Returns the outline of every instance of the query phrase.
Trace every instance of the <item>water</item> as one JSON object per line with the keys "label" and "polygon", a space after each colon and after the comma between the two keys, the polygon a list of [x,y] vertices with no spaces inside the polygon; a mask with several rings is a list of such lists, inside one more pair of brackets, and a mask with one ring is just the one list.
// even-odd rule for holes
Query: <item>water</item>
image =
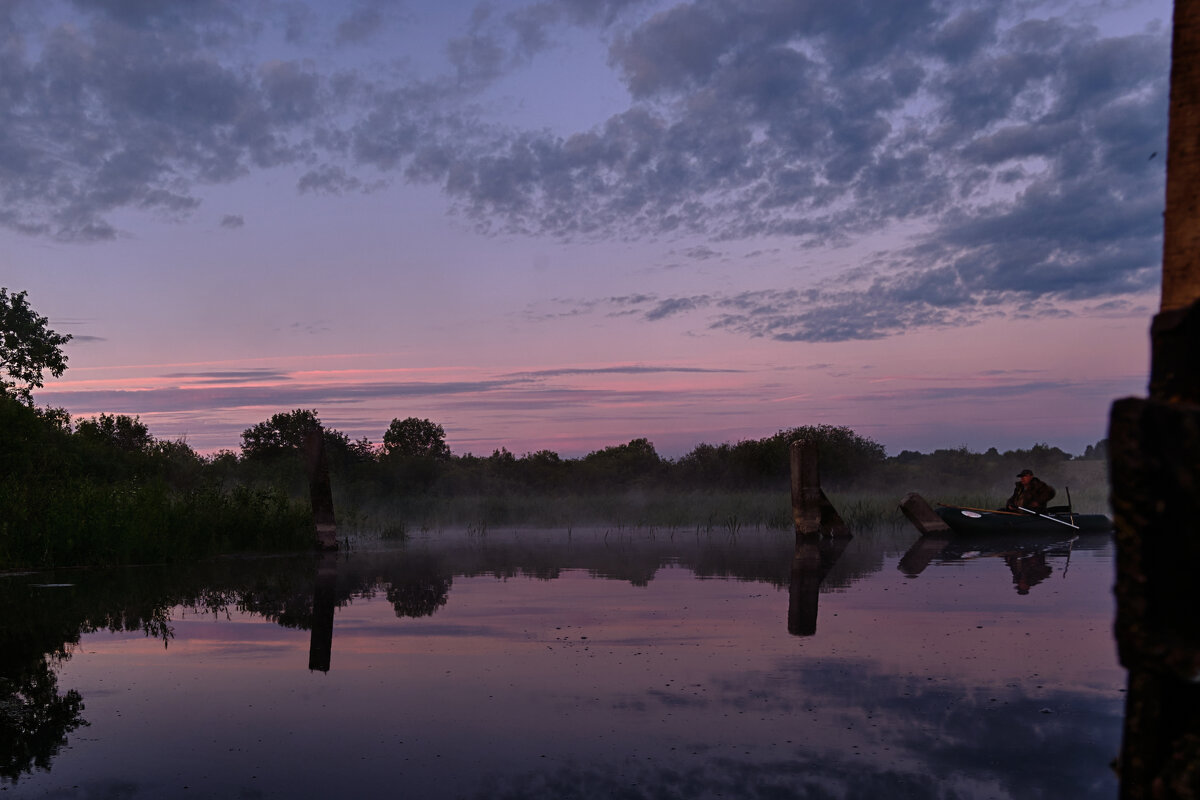
{"label": "water", "polygon": [[430,798],[1113,798],[1118,786],[1109,765],[1119,746],[1124,680],[1111,637],[1113,554],[1110,537],[914,547],[915,532],[888,529],[796,554],[790,533],[756,532],[502,531],[479,535],[431,534],[393,548],[365,548],[322,562],[310,556],[222,560],[202,565],[3,576],[3,684],[3,795],[10,797],[265,797],[400,796]]}

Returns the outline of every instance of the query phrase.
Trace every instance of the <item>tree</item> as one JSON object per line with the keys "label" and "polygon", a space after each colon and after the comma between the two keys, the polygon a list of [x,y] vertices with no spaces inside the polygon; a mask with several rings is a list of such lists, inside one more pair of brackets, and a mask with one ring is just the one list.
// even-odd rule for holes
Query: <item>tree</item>
{"label": "tree", "polygon": [[587,454],[580,462],[583,479],[590,484],[615,486],[626,485],[655,478],[661,475],[665,463],[657,453],[652,442],[645,438],[637,438],[625,444],[607,447]]}
{"label": "tree", "polygon": [[48,371],[53,377],[60,377],[66,369],[67,357],[60,348],[71,339],[70,335],[59,334],[47,327],[47,319],[36,314],[26,300],[27,293],[22,291],[10,295],[7,288],[0,288],[0,393],[15,397],[27,405],[33,406],[32,391],[43,386],[43,373]]}
{"label": "tree", "polygon": [[383,446],[385,454],[389,457],[428,459],[443,461],[451,459],[451,452],[445,441],[445,432],[442,426],[427,419],[410,417],[403,420],[393,419],[383,437]]}
{"label": "tree", "polygon": [[[311,431],[323,427],[315,410],[296,409],[290,412],[275,414],[269,419],[243,431],[241,448],[244,459],[266,459],[304,449],[307,434]],[[349,437],[333,428],[325,428],[323,432],[323,440],[331,461],[342,459],[350,448]]]}
{"label": "tree", "polygon": [[77,434],[85,438],[106,443],[108,445],[127,452],[149,452],[155,442],[146,425],[140,421],[140,417],[132,417],[122,414],[117,415],[101,414],[98,418],[94,418],[78,421],[76,427]]}

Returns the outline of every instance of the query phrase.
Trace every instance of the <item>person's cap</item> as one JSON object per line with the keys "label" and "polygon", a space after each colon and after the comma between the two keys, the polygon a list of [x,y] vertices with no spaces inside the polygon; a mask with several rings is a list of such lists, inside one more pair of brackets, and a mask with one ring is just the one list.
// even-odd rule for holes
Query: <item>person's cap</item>
{"label": "person's cap", "polygon": [[1018,479],[1025,476],[1033,476],[1033,471],[1029,469],[1025,469],[1017,474]]}

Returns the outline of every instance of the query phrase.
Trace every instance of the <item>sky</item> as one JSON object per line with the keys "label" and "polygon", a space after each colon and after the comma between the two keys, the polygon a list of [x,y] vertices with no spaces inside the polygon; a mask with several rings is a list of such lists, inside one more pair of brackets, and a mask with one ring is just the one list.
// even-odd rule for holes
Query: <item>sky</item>
{"label": "sky", "polygon": [[56,332],[71,334],[68,371],[35,393],[35,401],[82,416],[136,414],[157,438],[185,440],[201,453],[238,448],[242,430],[279,412],[313,408],[328,427],[378,443],[391,420],[413,416],[440,423],[455,454],[552,450],[568,458],[645,436],[664,457],[804,425],[844,425],[896,452],[1027,447],[1043,442],[1077,454],[1106,435],[1111,401],[1147,391],[1150,322],[1160,297],[1171,7],[1165,0],[1072,2],[933,0],[520,0],[476,3],[423,0],[0,0],[0,285],[21,292]]}

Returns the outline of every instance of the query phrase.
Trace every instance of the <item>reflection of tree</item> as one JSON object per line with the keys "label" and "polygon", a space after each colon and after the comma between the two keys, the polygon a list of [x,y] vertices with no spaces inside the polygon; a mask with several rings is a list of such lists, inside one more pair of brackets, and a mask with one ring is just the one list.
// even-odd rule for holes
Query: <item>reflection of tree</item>
{"label": "reflection of tree", "polygon": [[74,689],[60,695],[56,676],[45,657],[14,677],[0,676],[0,777],[17,781],[22,774],[31,772],[34,767],[48,770],[52,759],[66,742],[66,734],[87,723],[82,716],[84,706],[81,695]]}
{"label": "reflection of tree", "polygon": [[427,552],[403,559],[389,571],[386,577],[388,584],[386,591],[387,600],[392,603],[398,617],[415,617],[431,616],[447,603],[449,590],[452,584],[452,576],[444,570],[438,560]]}

